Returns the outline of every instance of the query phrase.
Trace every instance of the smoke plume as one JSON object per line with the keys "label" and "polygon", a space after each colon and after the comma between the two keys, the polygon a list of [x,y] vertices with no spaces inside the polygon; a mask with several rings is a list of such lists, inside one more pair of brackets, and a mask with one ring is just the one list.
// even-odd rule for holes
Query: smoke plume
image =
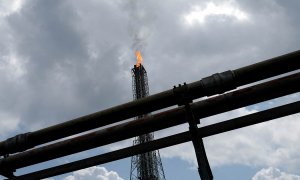
{"label": "smoke plume", "polygon": [[129,32],[132,39],[131,50],[133,51],[133,55],[136,50],[140,50],[143,54],[145,50],[146,49],[147,43],[148,40],[151,35],[151,25],[153,21],[153,15],[148,11],[152,8],[148,9],[147,2],[143,0],[130,0],[127,5],[127,6],[129,13]]}

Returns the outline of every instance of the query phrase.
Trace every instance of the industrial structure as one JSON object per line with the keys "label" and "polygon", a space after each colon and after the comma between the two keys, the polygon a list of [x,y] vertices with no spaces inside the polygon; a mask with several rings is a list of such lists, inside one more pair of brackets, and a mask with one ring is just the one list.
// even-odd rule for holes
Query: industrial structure
{"label": "industrial structure", "polygon": [[[226,132],[294,114],[300,113],[300,101],[293,102],[261,111],[201,127],[196,126],[200,123],[200,119],[281,97],[287,95],[300,92],[300,50],[288,54],[236,69],[214,74],[191,83],[176,86],[165,91],[147,96],[147,88],[142,92],[134,93],[136,100],[80,117],[39,130],[16,135],[0,142],[0,175],[11,180],[22,180],[43,179],[102,164],[134,156],[143,160],[132,161],[137,164],[136,169],[153,164],[154,161],[145,163],[147,154],[152,159],[159,158],[158,154],[148,153],[164,148],[191,141],[193,142],[195,153],[197,159],[199,174],[202,180],[212,180],[213,176],[205,151],[202,139],[207,137],[216,135],[220,136]],[[26,167],[87,150],[107,145],[135,137],[138,142],[146,141],[142,143],[136,143],[132,146],[108,152],[79,160],[42,169],[34,170],[25,174],[14,174],[17,170]],[[175,132],[171,135],[154,140],[150,133],[186,123],[189,125],[189,130],[184,132]],[[151,179],[148,174],[143,175],[137,173],[136,178],[141,179],[146,178]],[[141,65],[137,63],[138,73],[147,73]],[[152,169],[158,168],[158,172],[160,166],[151,166]],[[136,87],[140,80],[133,83]],[[138,76],[144,78],[144,84],[147,76]],[[193,101],[203,97],[207,97],[194,102]]]}
{"label": "industrial structure", "polygon": [[[136,155],[132,157],[131,161],[130,180],[165,180],[165,176],[160,156],[159,150],[155,150],[157,151],[152,151],[141,154]],[[149,89],[148,82],[147,73],[144,67],[141,62],[142,62],[142,57],[140,51],[137,51],[136,54],[137,59],[137,63],[132,69],[132,79],[133,99],[135,100],[149,96]],[[135,137],[133,144],[134,146],[140,144],[148,142],[154,140],[154,132],[143,134],[139,136]],[[145,114],[136,117],[135,119],[139,119],[147,117],[150,114]]]}

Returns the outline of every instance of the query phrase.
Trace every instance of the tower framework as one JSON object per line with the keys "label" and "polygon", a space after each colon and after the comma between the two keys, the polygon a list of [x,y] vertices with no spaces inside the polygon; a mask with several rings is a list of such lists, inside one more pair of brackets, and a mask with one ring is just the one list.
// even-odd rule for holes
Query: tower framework
{"label": "tower framework", "polygon": [[[136,155],[132,157],[131,162],[130,180],[165,180],[165,176],[160,156],[159,151],[160,150],[156,150],[142,154]],[[147,73],[143,65],[135,65],[132,71],[132,80],[133,98],[136,100],[145,97],[149,95],[149,91]],[[135,145],[154,140],[154,133],[149,133],[136,137],[133,142],[133,145]],[[149,114],[136,117],[136,119],[151,115]]]}

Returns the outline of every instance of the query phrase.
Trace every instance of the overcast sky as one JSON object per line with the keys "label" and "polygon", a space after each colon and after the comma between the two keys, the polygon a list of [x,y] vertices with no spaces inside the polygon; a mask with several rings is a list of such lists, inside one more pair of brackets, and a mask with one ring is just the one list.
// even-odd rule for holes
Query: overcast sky
{"label": "overcast sky", "polygon": [[[135,63],[134,50],[141,50],[144,60],[143,64],[147,70],[151,94],[172,88],[176,84],[195,81],[215,73],[237,68],[300,49],[300,0],[261,0],[257,1],[245,0],[238,1],[232,0],[199,1],[171,0],[158,1],[142,0],[116,0],[112,1],[96,0],[0,0],[0,141],[17,134],[36,130],[132,100],[131,79],[131,69]],[[266,123],[204,139],[209,160],[216,179],[251,179],[255,180],[280,179],[300,179],[300,127],[299,116],[295,115]],[[194,151],[190,143],[160,150],[167,179],[198,179]],[[54,178],[67,180],[88,179],[107,179],[112,180],[129,179],[130,158]],[[202,120],[203,125],[247,114],[278,105],[299,100],[299,95],[295,94],[290,96],[230,112]],[[131,145],[130,140],[103,148],[52,161],[50,165],[54,165],[93,155],[125,145]],[[158,132],[157,137],[186,130],[187,126],[180,126],[169,130]],[[45,167],[44,165],[38,165],[20,171],[25,172]]]}

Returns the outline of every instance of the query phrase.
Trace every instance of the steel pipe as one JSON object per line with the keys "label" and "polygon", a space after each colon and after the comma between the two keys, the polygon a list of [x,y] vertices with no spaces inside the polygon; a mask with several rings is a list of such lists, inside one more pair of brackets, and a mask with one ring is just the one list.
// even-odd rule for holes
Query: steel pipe
{"label": "steel pipe", "polygon": [[[174,109],[170,110],[137,120],[125,123],[77,137],[52,144],[19,153],[0,160],[0,169],[7,167],[14,169],[16,169],[38,163],[75,153],[122,140],[139,135],[163,129],[184,123],[185,123],[185,112],[184,107],[179,107]],[[191,104],[192,109],[196,118],[202,118],[221,113],[249,105],[257,103],[275,98],[297,92],[300,90],[300,72],[292,75],[256,85],[221,95]]]}
{"label": "steel pipe", "polygon": [[[175,145],[190,141],[191,141],[191,137],[190,132],[184,132],[166,137],[130,147],[125,148],[88,158],[61,165],[19,176],[11,179],[16,180],[24,180],[39,179],[46,178],[82,169],[114,161],[136,155]],[[236,118],[226,121],[207,126],[200,128],[198,128],[198,132],[202,137],[206,137],[226,132],[237,129],[256,124],[279,118],[300,112],[300,101],[296,102],[266,110],[248,115]]]}
{"label": "steel pipe", "polygon": [[[178,103],[178,95],[172,89],[153,95],[149,96],[145,98],[130,102],[78,118],[40,130],[19,135],[1,142],[0,143],[0,155],[10,154],[23,151],[34,147],[38,145],[53,141],[62,138],[93,129],[124,120],[133,117],[171,106]],[[238,69],[215,74],[211,76],[202,79],[202,80],[187,84],[188,89],[188,93],[191,99],[223,93],[229,90],[235,89],[236,87],[240,86],[274,76],[289,72],[300,68],[300,51],[296,51],[291,53]]]}

